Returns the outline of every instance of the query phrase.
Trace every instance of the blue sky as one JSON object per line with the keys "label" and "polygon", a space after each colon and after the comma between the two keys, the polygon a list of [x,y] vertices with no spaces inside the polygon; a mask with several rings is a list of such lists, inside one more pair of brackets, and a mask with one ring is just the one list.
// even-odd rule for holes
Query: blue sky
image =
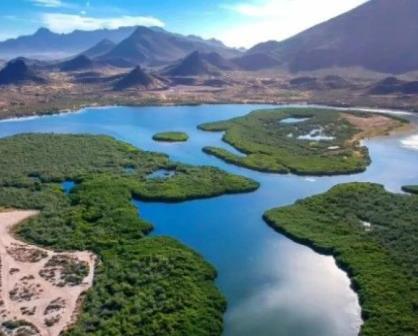
{"label": "blue sky", "polygon": [[218,38],[228,45],[238,47],[242,46],[249,47],[259,42],[273,39],[280,40],[291,36],[311,26],[338,15],[363,3],[368,0],[0,0],[0,17],[1,23],[0,40],[24,34],[30,34],[40,27],[46,27],[56,32],[66,33],[76,29],[90,30],[104,27],[109,28],[130,25],[156,25],[178,33],[199,35],[206,38],[213,37]]}

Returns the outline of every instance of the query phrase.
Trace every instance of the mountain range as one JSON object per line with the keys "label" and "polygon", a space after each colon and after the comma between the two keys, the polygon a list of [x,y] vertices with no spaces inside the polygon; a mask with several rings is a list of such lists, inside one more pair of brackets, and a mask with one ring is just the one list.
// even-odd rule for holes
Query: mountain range
{"label": "mountain range", "polygon": [[35,57],[62,58],[82,54],[90,58],[108,62],[128,63],[132,65],[144,64],[151,65],[167,64],[184,57],[194,51],[207,52],[215,52],[225,57],[236,57],[242,54],[239,50],[227,47],[222,42],[212,39],[206,40],[193,35],[187,36],[169,32],[161,28],[155,27],[126,27],[112,30],[106,29],[91,31],[85,31],[77,30],[68,34],[57,34],[45,28],[40,29],[32,35],[15,38],[0,43],[0,57],[9,58],[22,56]]}
{"label": "mountain range", "polygon": [[41,28],[31,35],[18,37],[14,39],[10,39],[0,43],[0,56],[10,58],[20,56],[54,58],[63,57],[77,54],[86,50],[104,39],[108,39],[114,43],[118,43],[133,33],[136,27],[123,27],[116,29],[103,29],[92,31],[75,30],[74,32],[66,34],[61,34],[55,33],[45,28]]}
{"label": "mountain range", "polygon": [[[169,32],[159,27],[128,27],[111,30],[82,31],[78,30],[68,34],[56,34],[42,27],[34,34],[0,42],[0,57],[48,54],[53,55],[67,54],[72,56],[83,55],[96,64],[133,68],[137,65],[164,68],[173,75],[200,73],[208,75],[218,71],[236,70],[253,71],[275,69],[279,68],[296,72],[324,69],[355,67],[382,73],[397,74],[418,70],[418,0],[370,0],[364,4],[350,11],[302,32],[284,41],[268,41],[257,45],[245,52],[225,46],[222,42],[212,39],[207,40],[193,35],[187,36]],[[197,52],[194,57],[188,58]]]}
{"label": "mountain range", "polygon": [[109,51],[100,57],[101,60],[118,59],[123,59],[134,64],[144,64],[154,66],[163,65],[180,59],[195,51],[206,53],[215,52],[222,56],[230,58],[241,55],[241,52],[235,49],[227,47],[220,42],[215,40],[206,40],[193,36],[185,36],[178,34],[168,32],[160,28],[156,28],[138,27],[130,36],[122,41]]}

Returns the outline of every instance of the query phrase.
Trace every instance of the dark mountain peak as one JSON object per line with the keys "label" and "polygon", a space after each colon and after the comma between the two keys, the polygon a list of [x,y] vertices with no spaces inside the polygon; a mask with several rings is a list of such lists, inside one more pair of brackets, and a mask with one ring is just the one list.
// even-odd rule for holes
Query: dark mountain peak
{"label": "dark mountain peak", "polygon": [[4,68],[0,72],[0,85],[19,84],[26,82],[39,83],[44,83],[46,80],[36,75],[34,71],[27,65],[23,58],[18,58],[20,59],[15,59],[8,62]]}
{"label": "dark mountain peak", "polygon": [[385,78],[381,81],[379,83],[383,85],[399,85],[404,83],[405,82],[401,80],[396,77],[390,76]]}
{"label": "dark mountain peak", "polygon": [[198,50],[194,51],[187,56],[185,58],[186,61],[199,62],[202,60],[202,55]]}
{"label": "dark mountain peak", "polygon": [[7,67],[16,71],[22,72],[26,72],[29,69],[25,61],[25,58],[23,57],[19,57],[8,62],[6,66]]}
{"label": "dark mountain peak", "polygon": [[113,89],[120,90],[131,88],[154,89],[160,88],[164,87],[164,83],[158,78],[152,75],[147,73],[139,66],[136,66],[132,71],[125,75],[116,82]]}
{"label": "dark mountain peak", "polygon": [[60,64],[59,68],[63,71],[72,71],[83,70],[88,69],[93,67],[94,65],[93,61],[85,55],[82,54],[68,61],[66,61]]}
{"label": "dark mountain peak", "polygon": [[43,27],[39,28],[35,33],[34,36],[45,36],[54,35],[56,34],[52,32],[52,31],[47,28]]}
{"label": "dark mountain peak", "polygon": [[146,72],[140,67],[142,66],[137,66],[128,74],[132,76],[137,76],[139,78],[146,78],[147,80],[151,78],[150,76],[146,74]]}
{"label": "dark mountain peak", "polygon": [[173,76],[196,76],[215,75],[219,75],[219,71],[211,64],[204,59],[203,54],[198,51],[194,51],[183,59],[175,64],[166,68],[164,72],[168,75]]}

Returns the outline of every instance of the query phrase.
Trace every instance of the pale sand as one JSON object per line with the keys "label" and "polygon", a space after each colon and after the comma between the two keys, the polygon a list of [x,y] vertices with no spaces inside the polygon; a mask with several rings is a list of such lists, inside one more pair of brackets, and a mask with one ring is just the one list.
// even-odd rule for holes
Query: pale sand
{"label": "pale sand", "polygon": [[[39,336],[57,336],[75,322],[77,318],[80,296],[92,286],[96,259],[95,255],[89,252],[57,253],[53,251],[44,249],[16,240],[11,232],[12,227],[26,219],[38,215],[36,211],[4,211],[0,213],[0,246],[1,268],[1,299],[3,303],[0,307],[0,322],[15,320],[24,320],[36,327]],[[49,259],[55,255],[64,255],[74,257],[89,264],[89,273],[81,285],[72,287],[68,286],[58,287],[41,277],[39,273]],[[37,262],[18,261],[13,258],[8,251],[12,247],[20,247],[39,250],[48,256]],[[17,287],[22,291],[28,290],[36,294],[31,299],[12,300],[10,292]],[[58,299],[65,302],[65,307],[50,312],[45,315],[45,310],[51,302]],[[60,320],[48,328],[45,323],[45,318],[53,318],[60,316]],[[36,309],[32,315],[23,314],[22,307],[29,311]],[[13,268],[20,271],[12,272]]]}

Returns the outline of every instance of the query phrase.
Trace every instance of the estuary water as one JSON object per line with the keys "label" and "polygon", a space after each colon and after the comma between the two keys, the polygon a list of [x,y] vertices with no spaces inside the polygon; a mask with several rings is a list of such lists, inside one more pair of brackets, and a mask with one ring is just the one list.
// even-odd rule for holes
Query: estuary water
{"label": "estuary water", "polygon": [[[353,336],[358,334],[362,321],[357,295],[352,291],[347,275],[337,267],[332,257],[318,254],[307,247],[295,243],[270,229],[262,220],[262,213],[274,207],[292,204],[298,199],[324,192],[336,184],[355,181],[383,183],[389,191],[400,192],[402,185],[418,183],[418,132],[364,141],[370,150],[373,162],[366,172],[355,175],[332,177],[303,177],[256,172],[225,163],[202,152],[204,146],[217,146],[230,149],[221,139],[222,133],[206,133],[195,128],[200,123],[225,119],[243,115],[255,109],[269,107],[252,105],[197,106],[161,107],[121,107],[89,108],[70,114],[0,122],[0,137],[21,133],[38,132],[106,134],[144,149],[167,153],[172,159],[192,164],[217,166],[230,172],[253,178],[262,184],[257,192],[172,204],[135,202],[142,216],[155,225],[154,235],[166,235],[176,238],[195,250],[216,267],[219,273],[217,284],[228,300],[228,309],[225,315],[225,336]],[[164,131],[184,131],[190,135],[189,142],[177,144],[154,142],[151,135]],[[408,116],[413,122],[418,124],[417,116]]]}

